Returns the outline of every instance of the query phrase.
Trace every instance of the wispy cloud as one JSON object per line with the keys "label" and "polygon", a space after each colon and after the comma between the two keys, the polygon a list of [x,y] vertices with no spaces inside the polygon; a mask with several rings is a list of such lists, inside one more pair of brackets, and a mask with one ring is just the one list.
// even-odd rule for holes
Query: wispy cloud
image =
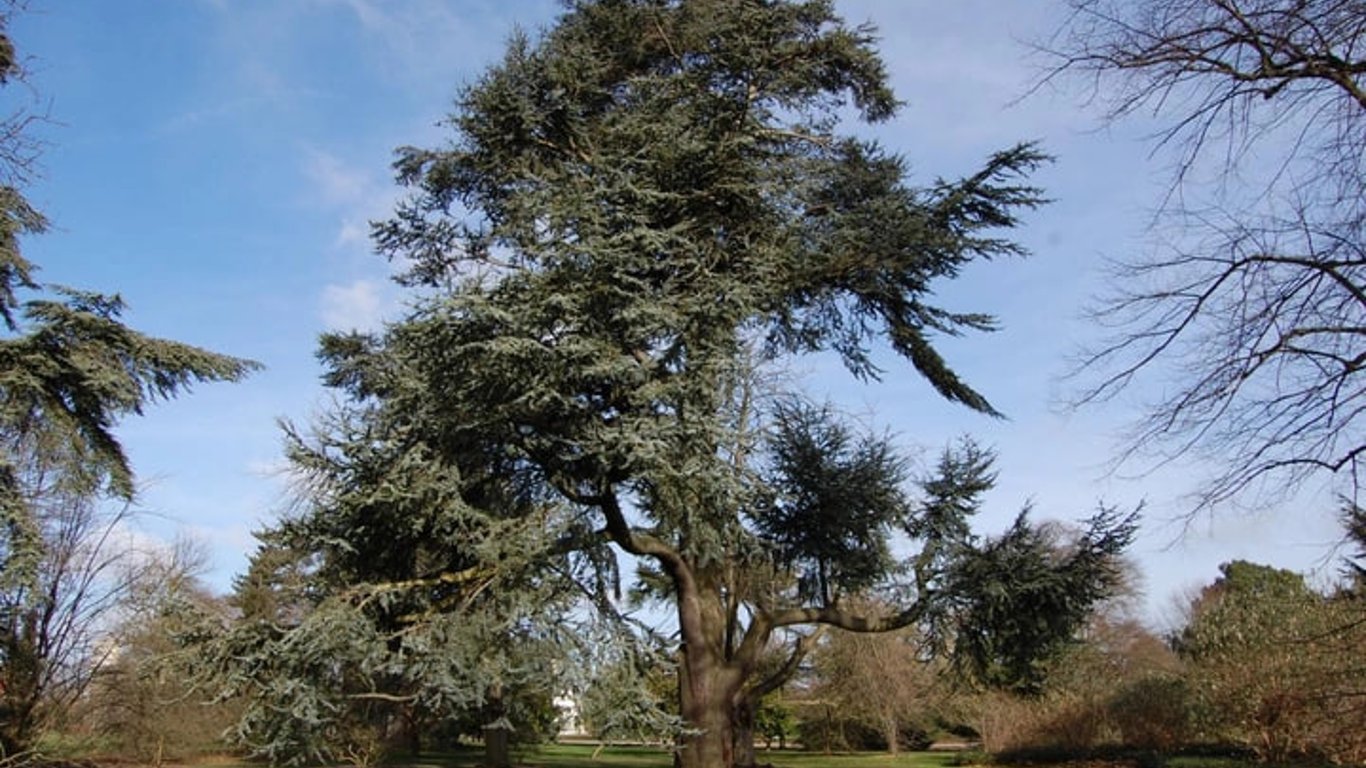
{"label": "wispy cloud", "polygon": [[346,285],[332,284],[325,287],[323,291],[321,313],[324,324],[328,329],[341,331],[356,330],[375,330],[382,324],[386,310],[392,308],[392,302],[387,300],[380,282],[367,279],[359,279]]}
{"label": "wispy cloud", "polygon": [[364,172],[347,164],[333,154],[314,148],[306,148],[304,171],[312,187],[322,201],[330,204],[349,207],[364,203],[373,183]]}
{"label": "wispy cloud", "polygon": [[302,171],[306,186],[304,194],[311,205],[322,206],[338,218],[331,245],[335,249],[348,250],[365,256],[367,264],[379,263],[370,257],[369,238],[371,221],[387,216],[394,208],[399,192],[395,186],[359,164],[350,162],[332,153],[313,147],[305,147]]}
{"label": "wispy cloud", "polygon": [[261,543],[254,533],[263,527],[260,519],[251,523],[239,522],[222,525],[198,525],[186,526],[182,531],[190,540],[203,546],[207,551],[209,558],[205,565],[207,570],[202,576],[211,590],[220,594],[227,594],[233,589],[232,574],[244,573],[248,567],[250,555]]}
{"label": "wispy cloud", "polygon": [[398,192],[393,185],[380,182],[360,165],[348,162],[333,153],[310,147],[305,150],[302,171],[306,182],[308,199],[323,208],[328,216],[336,216],[330,247],[345,256],[334,268],[349,274],[323,287],[320,302],[320,316],[325,327],[333,331],[376,330],[397,305],[386,264],[373,256],[369,241],[370,221],[384,217],[393,209]]}
{"label": "wispy cloud", "polygon": [[333,243],[334,247],[343,248],[365,245],[369,244],[370,229],[369,220],[343,219]]}
{"label": "wispy cloud", "polygon": [[168,134],[191,130],[207,123],[223,120],[230,120],[269,106],[271,99],[260,95],[253,95],[229,99],[189,110],[173,116],[159,125],[159,132]]}
{"label": "wispy cloud", "polygon": [[393,75],[395,82],[405,84],[434,77],[438,83],[465,68],[472,59],[489,59],[502,50],[505,36],[487,34],[489,29],[498,29],[510,34],[518,17],[543,19],[549,16],[555,6],[554,0],[520,0],[516,4],[486,0],[465,0],[457,4],[442,0],[412,0],[402,3],[390,3],[373,0],[316,0],[321,7],[343,7],[350,12],[373,47],[369,52]]}
{"label": "wispy cloud", "polygon": [[126,518],[117,521],[109,533],[108,541],[112,542],[108,551],[123,553],[129,564],[133,564],[168,558],[174,548],[174,542],[147,530],[138,525],[135,518]]}

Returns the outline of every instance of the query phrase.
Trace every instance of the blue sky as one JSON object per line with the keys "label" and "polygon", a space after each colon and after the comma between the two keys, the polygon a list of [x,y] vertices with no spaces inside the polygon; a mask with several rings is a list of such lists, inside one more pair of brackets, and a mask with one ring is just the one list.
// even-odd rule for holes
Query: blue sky
{"label": "blue sky", "polygon": [[[207,386],[119,427],[143,485],[144,532],[163,539],[183,530],[209,547],[211,585],[225,590],[254,546],[250,533],[285,508],[277,419],[305,422],[326,404],[313,354],[317,334],[327,329],[370,328],[399,312],[403,298],[366,240],[367,221],[384,217],[399,196],[388,167],[395,146],[439,144],[455,91],[497,57],[515,24],[533,30],[550,22],[559,6],[546,0],[138,0],[33,0],[11,30],[32,71],[31,84],[52,121],[38,130],[49,143],[31,199],[53,219],[53,231],[24,244],[47,281],[122,294],[132,307],[127,319],[138,329],[260,361],[268,367],[243,384]],[[1046,90],[1021,101],[1040,66],[1023,43],[1052,30],[1059,2],[848,0],[837,5],[847,20],[875,22],[903,113],[873,133],[908,158],[917,182],[972,172],[988,153],[1028,138],[1058,157],[1037,179],[1055,203],[1031,216],[1018,235],[1034,255],[974,268],[940,294],[953,308],[997,313],[1002,332],[943,343],[951,362],[1010,417],[998,422],[943,403],[905,367],[891,367],[883,383],[864,387],[819,357],[796,363],[808,392],[830,396],[877,428],[891,430],[926,466],[946,442],[965,432],[1000,451],[1000,481],[978,526],[997,532],[1030,500],[1039,517],[1073,519],[1087,516],[1099,500],[1128,507],[1146,499],[1148,522],[1134,552],[1146,575],[1148,615],[1161,620],[1173,595],[1212,580],[1220,563],[1237,557],[1331,575],[1331,547],[1338,536],[1330,495],[1313,487],[1287,505],[1256,515],[1229,513],[1196,519],[1188,529],[1164,521],[1182,512],[1181,497],[1201,469],[1191,464],[1135,479],[1104,473],[1127,404],[1070,413],[1060,410],[1068,354],[1094,333],[1081,310],[1103,288],[1103,259],[1135,253],[1168,175],[1139,123],[1104,130],[1078,93]],[[21,85],[6,89],[7,108],[30,95]]]}

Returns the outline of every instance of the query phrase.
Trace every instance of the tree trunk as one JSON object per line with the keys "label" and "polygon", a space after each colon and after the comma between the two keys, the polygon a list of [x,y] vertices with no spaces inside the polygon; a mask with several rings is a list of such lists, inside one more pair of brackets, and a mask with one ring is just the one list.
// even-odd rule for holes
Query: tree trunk
{"label": "tree trunk", "polygon": [[[7,763],[17,756],[27,752],[32,745],[34,738],[34,714],[35,706],[31,699],[16,696],[14,700],[0,700],[0,765]],[[7,697],[8,692],[0,688],[0,697]]]}
{"label": "tree trunk", "polygon": [[485,757],[484,765],[488,768],[510,768],[510,759],[508,746],[509,738],[509,732],[506,726],[502,724],[493,724],[484,727]]}
{"label": "tree trunk", "polygon": [[732,727],[733,749],[735,766],[752,766],[757,765],[755,746],[754,724],[757,703],[748,697],[744,697],[733,707]]}
{"label": "tree trunk", "polygon": [[407,704],[403,709],[403,726],[410,756],[415,759],[420,756],[422,745],[420,719],[415,707]]}
{"label": "tree trunk", "polygon": [[0,669],[0,764],[6,764],[30,748],[35,736],[38,702],[42,693],[41,678],[42,660],[31,639],[37,632],[36,612],[30,610],[24,614],[21,627],[6,627],[5,638],[0,654],[6,662]]}
{"label": "tree trunk", "polygon": [[894,756],[899,754],[899,729],[897,719],[894,715],[888,715],[883,717],[884,723],[884,733],[887,744],[887,748],[889,753]]}
{"label": "tree trunk", "polygon": [[738,675],[717,660],[705,647],[699,650],[694,648],[694,644],[684,643],[680,673],[680,701],[681,715],[688,730],[681,739],[675,763],[681,768],[734,768],[735,763],[732,721],[732,703]]}
{"label": "tree trunk", "polygon": [[488,704],[490,721],[484,726],[485,768],[507,768],[511,765],[508,746],[510,729],[506,717],[506,710],[503,700],[503,689],[501,683],[495,683],[490,688],[488,696]]}

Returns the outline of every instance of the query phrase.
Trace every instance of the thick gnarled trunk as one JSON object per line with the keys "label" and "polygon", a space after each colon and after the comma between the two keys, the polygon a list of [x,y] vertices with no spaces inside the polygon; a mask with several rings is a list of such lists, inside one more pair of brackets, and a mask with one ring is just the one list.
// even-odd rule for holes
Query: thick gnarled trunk
{"label": "thick gnarled trunk", "polygon": [[[723,675],[715,671],[708,673],[690,673],[693,684],[681,690],[682,716],[689,731],[681,740],[675,763],[680,768],[731,768],[736,765],[733,749],[732,726]],[[699,678],[711,677],[710,682],[702,682]]]}
{"label": "thick gnarled trunk", "polygon": [[682,642],[679,651],[679,705],[685,731],[680,737],[674,764],[680,768],[732,768],[754,764],[753,723],[758,700],[788,677],[821,633],[820,629],[798,640],[784,666],[768,679],[746,687],[775,628],[799,624],[839,626],[856,631],[883,631],[904,625],[911,613],[877,619],[848,614],[833,606],[818,608],[794,608],[774,613],[759,611],[751,616],[747,628],[741,625],[732,585],[720,574],[694,564],[663,540],[631,528],[615,495],[608,495],[599,500],[607,523],[606,533],[628,554],[654,558],[672,581]]}
{"label": "thick gnarled trunk", "polygon": [[[742,678],[740,673],[724,656],[720,639],[724,632],[724,623],[706,620],[719,618],[710,611],[700,610],[688,615],[680,609],[680,618],[685,641],[680,651],[679,693],[680,713],[687,729],[680,741],[675,763],[680,768],[731,768],[737,764],[734,749],[732,709]],[[691,604],[696,607],[706,602],[682,600],[680,606]]]}

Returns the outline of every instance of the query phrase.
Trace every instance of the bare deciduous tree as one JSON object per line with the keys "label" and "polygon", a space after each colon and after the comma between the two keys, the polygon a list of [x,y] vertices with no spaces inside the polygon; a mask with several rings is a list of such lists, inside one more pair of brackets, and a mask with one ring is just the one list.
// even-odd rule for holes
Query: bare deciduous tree
{"label": "bare deciduous tree", "polygon": [[[0,759],[14,758],[29,751],[36,736],[62,716],[83,695],[95,672],[114,649],[103,640],[121,601],[137,579],[136,554],[117,540],[129,513],[126,506],[109,511],[87,496],[50,493],[30,507],[40,543],[34,567],[24,575],[7,568],[0,580],[0,700]],[[0,546],[6,555],[20,554],[7,546]]]}
{"label": "bare deciduous tree", "polygon": [[1058,33],[1042,47],[1058,62],[1048,81],[1068,73],[1088,76],[1109,121],[1150,113],[1159,120],[1156,149],[1175,153],[1174,179],[1154,224],[1155,247],[1148,256],[1115,265],[1112,290],[1095,315],[1112,333],[1080,358],[1081,404],[1105,400],[1157,374],[1155,392],[1121,454],[1121,461],[1211,458],[1219,469],[1197,494],[1195,510],[1229,501],[1276,502],[1311,476],[1330,474],[1352,495],[1360,485],[1366,457],[1366,387],[1360,373],[1366,361],[1366,85],[1366,3],[1356,0],[1067,0],[1072,12]]}
{"label": "bare deciduous tree", "polygon": [[817,692],[823,701],[834,704],[841,716],[880,732],[890,753],[897,754],[902,747],[920,748],[912,744],[903,744],[903,730],[925,724],[938,699],[944,695],[943,668],[923,655],[920,640],[909,630],[895,633],[873,635],[833,632],[815,655],[814,666],[820,678]]}
{"label": "bare deciduous tree", "polygon": [[95,671],[85,694],[70,715],[70,730],[99,734],[104,755],[160,766],[165,760],[184,761],[205,752],[224,749],[223,734],[235,723],[240,710],[233,701],[208,701],[209,695],[195,688],[195,674],[202,665],[201,647],[194,642],[210,629],[226,625],[233,612],[225,599],[213,596],[199,578],[207,562],[207,550],[197,542],[181,539],[173,546],[139,554],[124,567],[130,589],[120,597],[116,620],[103,637],[110,654]]}

